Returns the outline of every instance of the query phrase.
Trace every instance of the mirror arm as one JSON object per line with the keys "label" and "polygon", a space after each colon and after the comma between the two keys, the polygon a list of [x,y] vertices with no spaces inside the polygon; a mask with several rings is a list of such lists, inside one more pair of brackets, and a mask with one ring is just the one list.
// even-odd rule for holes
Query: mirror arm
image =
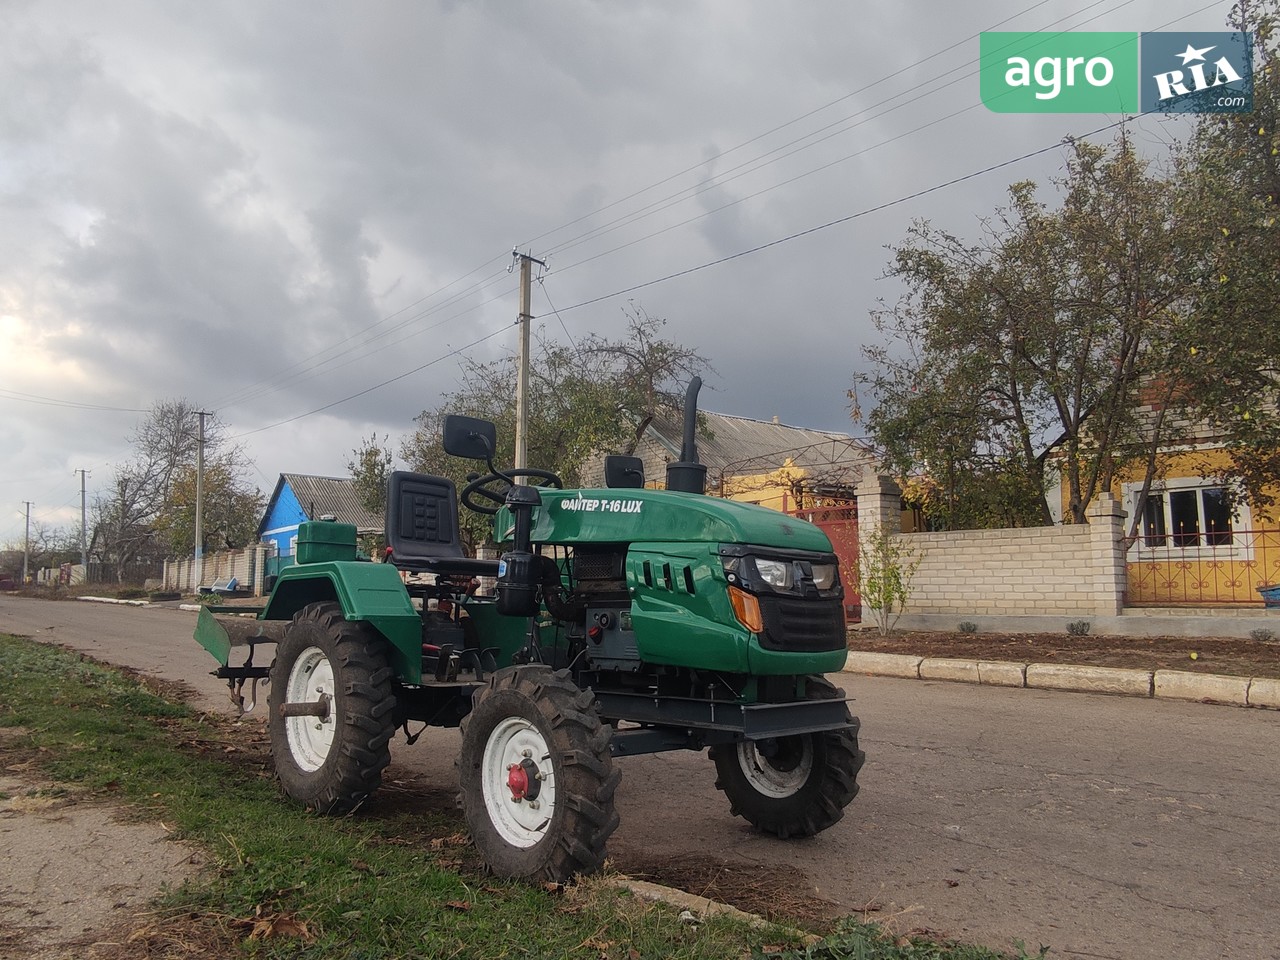
{"label": "mirror arm", "polygon": [[495,451],[491,448],[487,437],[477,433],[472,433],[469,438],[481,441],[486,450],[485,461],[490,473],[501,478],[513,486],[517,485],[514,479],[496,467],[493,461],[493,455]]}

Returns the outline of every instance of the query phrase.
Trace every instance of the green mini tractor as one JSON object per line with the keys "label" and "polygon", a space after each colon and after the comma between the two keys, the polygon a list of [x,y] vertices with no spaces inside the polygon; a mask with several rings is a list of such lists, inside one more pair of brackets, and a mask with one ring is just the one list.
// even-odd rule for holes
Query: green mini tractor
{"label": "green mini tractor", "polygon": [[[258,681],[268,680],[269,732],[276,773],[286,794],[310,809],[337,815],[353,811],[378,788],[398,729],[414,740],[410,725],[460,727],[459,796],[472,839],[492,871],[505,876],[558,880],[599,869],[618,819],[614,806],[621,757],[670,750],[708,751],[731,812],[779,838],[811,836],[836,823],[855,794],[864,756],[846,698],[823,675],[841,669],[846,657],[843,590],[832,545],[818,527],[766,508],[704,496],[705,468],[696,459],[696,377],[688,390],[682,460],[669,465],[665,490],[646,489],[638,458],[609,457],[604,488],[566,489],[550,471],[497,468],[494,425],[464,416],[445,419],[444,450],[487,466],[460,491],[446,478],[397,471],[389,480],[386,563],[358,558],[354,526],[324,520],[301,524],[295,565],[283,569],[258,620],[218,618],[203,610],[195,636],[216,658],[238,701],[252,709]],[[493,538],[505,551],[497,561],[465,557],[458,535],[458,505],[493,517]],[[271,665],[254,665],[254,650],[275,643]],[[233,647],[248,645],[245,663],[231,665]]]}

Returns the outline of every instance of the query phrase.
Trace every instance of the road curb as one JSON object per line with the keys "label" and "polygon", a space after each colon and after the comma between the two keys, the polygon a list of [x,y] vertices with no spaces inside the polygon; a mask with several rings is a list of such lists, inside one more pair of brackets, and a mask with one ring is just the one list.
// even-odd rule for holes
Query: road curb
{"label": "road curb", "polygon": [[920,657],[894,654],[861,652],[850,652],[843,669],[848,672],[865,673],[869,675],[916,679],[920,678],[920,665],[924,658]]}
{"label": "road curb", "polygon": [[1154,697],[1197,701],[1208,700],[1239,706],[1248,706],[1248,693],[1251,682],[1249,678],[1197,674],[1182,671],[1160,670],[1155,672],[1154,685]]}
{"label": "road curb", "polygon": [[1068,692],[1094,693],[1275,709],[1280,709],[1280,679],[1238,677],[1167,670],[1150,671],[1079,665],[982,661],[851,651],[842,672],[882,677],[931,680]]}
{"label": "road curb", "polygon": [[1153,682],[1153,671],[1075,665],[1034,663],[1026,666],[1026,687],[1033,688],[1151,697]]}
{"label": "road curb", "polygon": [[1280,709],[1280,680],[1265,678],[1253,678],[1250,683],[1248,695],[1248,702],[1250,706],[1265,707],[1275,709]]}

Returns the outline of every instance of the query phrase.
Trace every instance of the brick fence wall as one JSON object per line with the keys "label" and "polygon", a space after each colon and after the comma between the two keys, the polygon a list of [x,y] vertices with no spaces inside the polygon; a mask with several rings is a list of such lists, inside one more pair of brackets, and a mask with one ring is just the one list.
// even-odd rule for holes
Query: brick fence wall
{"label": "brick fence wall", "polygon": [[[905,534],[896,535],[921,558],[911,586],[906,612],[917,615],[1036,616],[1116,616],[1122,611],[1125,586],[1123,513],[1112,495],[1103,494],[1091,505],[1088,524],[1043,527]],[[895,530],[900,508],[896,488],[882,477],[869,478],[858,491],[859,527],[863,532],[882,522]]]}

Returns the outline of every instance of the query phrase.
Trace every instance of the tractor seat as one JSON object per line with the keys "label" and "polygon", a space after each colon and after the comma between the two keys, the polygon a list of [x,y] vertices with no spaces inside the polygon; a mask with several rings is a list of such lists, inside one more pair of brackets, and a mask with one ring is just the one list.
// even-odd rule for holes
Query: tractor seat
{"label": "tractor seat", "polygon": [[389,478],[385,533],[389,551],[387,561],[403,571],[444,575],[497,576],[499,563],[495,560],[482,560],[465,556],[459,540],[456,486],[449,478],[396,470]]}

